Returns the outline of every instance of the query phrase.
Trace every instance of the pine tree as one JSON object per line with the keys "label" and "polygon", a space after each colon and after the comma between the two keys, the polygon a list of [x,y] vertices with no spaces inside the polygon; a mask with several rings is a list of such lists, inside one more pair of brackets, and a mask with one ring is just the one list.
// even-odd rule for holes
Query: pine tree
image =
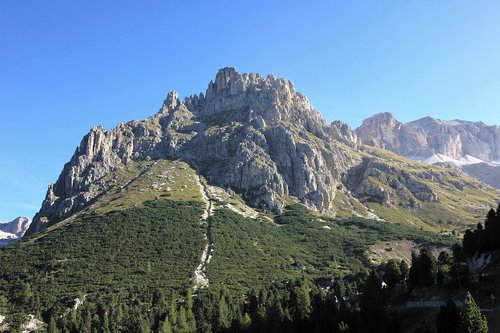
{"label": "pine tree", "polygon": [[462,246],[458,242],[452,246],[452,251],[453,263],[450,272],[450,276],[454,282],[455,286],[462,288],[468,281],[468,266],[466,261],[466,257]]}
{"label": "pine tree", "polygon": [[172,301],[169,308],[168,313],[168,319],[169,321],[172,325],[172,329],[173,331],[177,331],[178,327],[177,329],[178,313],[176,303],[174,298],[172,298]]}
{"label": "pine tree", "polygon": [[464,234],[462,242],[463,245],[463,249],[466,256],[473,256],[477,251],[477,247],[476,236],[471,230],[467,229]]}
{"label": "pine tree", "polygon": [[168,318],[165,318],[165,319],[160,325],[159,333],[171,333],[173,332],[172,327]]}
{"label": "pine tree", "polygon": [[8,313],[8,301],[6,296],[1,294],[0,295],[0,315],[6,316]]}
{"label": "pine tree", "polygon": [[181,306],[178,314],[176,326],[176,332],[189,332],[189,329],[187,321],[186,311],[184,307],[185,306]]}
{"label": "pine tree", "polygon": [[219,302],[217,316],[217,325],[219,329],[224,329],[230,327],[231,322],[229,310],[229,307],[227,303],[224,295],[222,295]]}
{"label": "pine tree", "polygon": [[241,328],[245,330],[245,329],[249,329],[251,327],[252,323],[250,315],[247,313],[245,313],[241,322]]}
{"label": "pine tree", "polygon": [[433,285],[435,281],[434,277],[437,269],[436,260],[428,249],[425,248],[421,250],[418,260],[419,268],[418,273],[419,271],[419,282],[425,286],[429,286]]}
{"label": "pine tree", "polygon": [[309,289],[305,282],[301,281],[299,286],[294,287],[295,302],[296,308],[296,313],[300,319],[304,319],[308,317],[312,309],[310,296],[309,293]]}
{"label": "pine tree", "polygon": [[58,333],[59,331],[59,329],[57,327],[55,318],[52,316],[50,319],[47,329],[47,333]]}
{"label": "pine tree", "polygon": [[436,327],[439,333],[457,333],[459,326],[460,314],[458,309],[456,305],[452,299],[448,299],[445,305],[441,306],[441,307],[436,319]]}
{"label": "pine tree", "polygon": [[481,313],[479,308],[472,297],[470,293],[467,293],[467,296],[464,302],[464,309],[460,317],[460,333],[487,333],[488,329],[486,317]]}
{"label": "pine tree", "polygon": [[390,320],[385,308],[385,298],[381,286],[381,282],[375,271],[372,271],[365,283],[360,301],[362,324],[367,332],[389,332],[391,328]]}
{"label": "pine tree", "polygon": [[391,259],[386,263],[385,267],[385,271],[384,280],[387,284],[388,286],[392,288],[393,287],[402,280],[402,275],[399,263],[396,259]]}
{"label": "pine tree", "polygon": [[408,283],[410,290],[416,287],[419,283],[419,275],[420,277],[419,268],[419,261],[416,252],[412,251],[411,258],[411,265],[409,270]]}
{"label": "pine tree", "polygon": [[409,267],[406,261],[405,260],[401,260],[400,265],[399,265],[402,278],[404,280],[408,277],[409,271]]}

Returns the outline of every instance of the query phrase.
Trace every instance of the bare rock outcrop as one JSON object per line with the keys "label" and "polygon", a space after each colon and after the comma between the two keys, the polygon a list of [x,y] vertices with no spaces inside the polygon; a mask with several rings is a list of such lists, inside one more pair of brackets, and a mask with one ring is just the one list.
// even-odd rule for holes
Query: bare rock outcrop
{"label": "bare rock outcrop", "polygon": [[389,165],[375,158],[365,158],[362,163],[350,170],[345,177],[345,184],[351,192],[363,202],[375,202],[385,206],[401,206],[412,209],[418,208],[418,201],[427,202],[439,202],[439,197],[432,188],[423,181],[423,180],[433,176],[426,172],[413,174]]}
{"label": "bare rock outcrop", "polygon": [[240,74],[233,68],[224,68],[218,72],[214,81],[210,82],[205,93],[187,97],[181,102],[176,92],[170,91],[158,113],[145,120],[123,123],[108,132],[97,125],[82,140],[71,159],[65,166],[56,183],[50,186],[41,208],[35,218],[29,233],[35,233],[87,206],[109,189],[104,177],[120,166],[131,161],[155,159],[179,159],[187,162],[195,168],[212,184],[231,189],[241,194],[250,205],[275,213],[283,211],[285,196],[292,195],[315,210],[328,211],[342,175],[359,162],[347,150],[334,143],[340,141],[352,147],[357,147],[359,141],[353,130],[341,122],[327,123],[311,105],[305,96],[297,92],[290,81],[269,75],[265,78],[258,74]]}

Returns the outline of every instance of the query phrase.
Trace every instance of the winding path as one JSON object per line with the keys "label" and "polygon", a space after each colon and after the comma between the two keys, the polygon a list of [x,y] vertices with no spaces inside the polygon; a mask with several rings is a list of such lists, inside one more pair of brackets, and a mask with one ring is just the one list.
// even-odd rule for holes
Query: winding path
{"label": "winding path", "polygon": [[196,290],[199,288],[203,288],[208,287],[209,281],[206,275],[206,268],[213,256],[213,252],[214,252],[212,239],[211,234],[212,223],[211,219],[213,214],[213,204],[208,195],[208,192],[206,186],[201,179],[198,173],[196,177],[202,196],[203,200],[205,203],[205,207],[204,211],[202,215],[202,223],[206,222],[207,226],[207,230],[203,237],[207,240],[207,244],[202,254],[201,258],[201,262],[196,269],[194,273],[194,285],[193,289]]}

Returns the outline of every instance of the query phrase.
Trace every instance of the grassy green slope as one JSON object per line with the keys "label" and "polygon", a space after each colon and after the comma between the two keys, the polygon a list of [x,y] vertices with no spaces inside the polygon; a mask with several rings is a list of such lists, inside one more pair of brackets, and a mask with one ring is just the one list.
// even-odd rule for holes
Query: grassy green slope
{"label": "grassy green slope", "polygon": [[200,223],[202,208],[201,204],[196,202],[179,202],[159,200],[152,202],[146,202],[144,208],[132,208],[122,211],[111,212],[103,215],[87,214],[64,226],[47,233],[33,241],[28,238],[22,242],[0,249],[0,294],[7,295],[10,300],[18,304],[24,304],[24,310],[29,312],[32,306],[33,299],[23,299],[27,287],[33,291],[43,308],[49,308],[62,297],[75,297],[82,294],[108,294],[125,295],[130,291],[145,291],[157,288],[167,291],[185,292],[190,285],[193,272],[198,264],[205,244]]}
{"label": "grassy green slope", "polygon": [[[418,226],[430,231],[438,232],[442,230],[457,229],[463,230],[477,223],[478,219],[482,219],[490,207],[496,207],[500,191],[484,184],[478,180],[463,174],[459,177],[456,176],[456,171],[454,170],[407,159],[387,150],[369,146],[363,146],[360,150],[356,150],[351,147],[338,143],[337,144],[354,156],[371,158],[375,158],[383,164],[414,175],[431,188],[438,196],[440,202],[424,202],[416,199],[419,209],[409,209],[394,205],[387,207],[374,202],[366,202],[362,199],[360,200],[378,216],[391,222],[399,222]],[[352,204],[345,198],[340,197],[332,203],[335,210],[340,212],[344,216],[350,212],[344,212],[346,205],[351,209]],[[444,178],[440,181],[434,181],[418,176],[430,171],[440,173]],[[372,177],[368,177],[373,184],[390,190],[390,186]],[[453,184],[461,181],[464,185],[463,189],[458,188]],[[355,207],[358,212],[365,213],[361,211]]]}
{"label": "grassy green slope", "polygon": [[212,220],[212,235],[214,243],[214,256],[208,267],[208,276],[212,287],[225,286],[231,290],[241,292],[253,288],[260,288],[268,286],[274,282],[281,282],[304,274],[310,279],[339,277],[366,272],[370,265],[365,255],[369,245],[381,240],[409,239],[428,244],[451,244],[457,240],[451,237],[444,237],[406,225],[357,218],[344,220],[318,219],[301,205],[291,205],[286,213],[276,219],[277,224],[264,219],[253,219],[245,218],[227,209],[218,210]]}
{"label": "grassy green slope", "polygon": [[[0,249],[0,295],[4,295],[16,306],[11,312],[30,312],[38,301],[45,311],[55,305],[62,306],[59,301],[85,294],[101,297],[107,295],[126,297],[130,291],[140,295],[159,288],[167,292],[185,293],[192,284],[192,277],[205,244],[200,218],[202,207],[199,202],[182,202],[159,200],[146,202],[144,206],[101,214],[85,214],[65,225],[31,239]],[[410,238],[426,243],[450,244],[454,239],[443,237],[405,225],[360,219],[338,220],[317,218],[302,205],[297,204],[289,207],[286,213],[276,218],[275,223],[265,218],[246,218],[228,209],[218,209],[212,219],[212,236],[215,252],[207,271],[211,290],[223,287],[236,294],[246,293],[251,288],[260,288],[292,279],[303,274],[310,279],[342,277],[366,272],[370,264],[365,254],[369,245],[379,240]]]}

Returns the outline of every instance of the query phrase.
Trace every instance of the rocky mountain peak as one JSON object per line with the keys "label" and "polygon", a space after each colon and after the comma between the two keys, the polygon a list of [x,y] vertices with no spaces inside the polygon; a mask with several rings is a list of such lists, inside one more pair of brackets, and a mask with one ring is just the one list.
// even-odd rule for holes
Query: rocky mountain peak
{"label": "rocky mountain peak", "polygon": [[326,123],[319,113],[311,106],[308,100],[303,94],[296,92],[293,83],[287,79],[276,78],[270,74],[265,78],[257,73],[241,74],[231,67],[227,67],[218,71],[215,80],[210,82],[205,94],[195,95],[184,99],[184,105],[199,117],[206,120],[217,114],[221,114],[236,110],[240,110],[239,118],[231,118],[232,121],[242,121],[248,117],[251,110],[253,117],[261,118],[268,125],[274,125],[280,122],[297,122],[318,133],[322,132],[319,127],[324,127]]}
{"label": "rocky mountain peak", "polygon": [[241,194],[251,206],[277,213],[284,209],[284,197],[291,195],[313,208],[322,211],[328,211],[343,173],[355,163],[355,158],[347,151],[334,143],[338,140],[354,148],[358,143],[357,136],[349,126],[340,122],[328,124],[312,106],[304,95],[296,91],[292,83],[288,80],[252,73],[238,73],[235,68],[227,67],[218,71],[214,81],[210,82],[205,94],[192,95],[180,102],[176,91],[169,91],[159,113],[145,120],[123,123],[106,132],[102,127],[95,127],[85,136],[71,159],[65,166],[56,183],[49,187],[46,197],[30,231],[35,232],[43,229],[48,225],[86,207],[107,190],[109,185],[103,180],[106,175],[130,161],[173,159],[185,161],[201,173],[212,184],[233,190]]}
{"label": "rocky mountain peak", "polygon": [[358,137],[362,138],[363,143],[395,151],[399,150],[399,130],[401,129],[402,123],[396,120],[391,113],[386,112],[384,113],[380,113],[364,120],[361,126],[356,129],[356,133]]}
{"label": "rocky mountain peak", "polygon": [[497,161],[500,157],[500,147],[498,143],[500,138],[500,126],[489,126],[481,122],[474,122],[459,120],[442,120],[426,117],[404,124],[396,120],[390,115],[379,115],[367,119],[355,131],[363,142],[367,144],[386,148],[402,155],[424,160],[436,154],[440,154],[456,160],[466,159],[468,155],[484,161]]}
{"label": "rocky mountain peak", "polygon": [[173,90],[170,90],[168,93],[163,105],[166,109],[167,111],[176,109],[180,103],[179,98],[179,96],[177,92]]}

